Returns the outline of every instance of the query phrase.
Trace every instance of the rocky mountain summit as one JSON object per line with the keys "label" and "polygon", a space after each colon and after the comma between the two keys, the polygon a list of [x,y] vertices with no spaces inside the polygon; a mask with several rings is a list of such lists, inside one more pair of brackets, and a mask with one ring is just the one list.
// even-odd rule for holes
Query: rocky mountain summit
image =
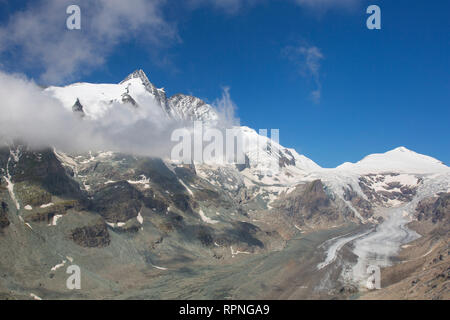
{"label": "rocky mountain summit", "polygon": [[[370,155],[356,164],[346,163],[334,169],[323,169],[311,160],[260,135],[253,129],[242,126],[236,128],[251,142],[245,150],[246,163],[242,165],[228,164],[179,164],[171,160],[107,151],[74,153],[48,148],[37,150],[27,147],[26,143],[16,142],[0,148],[0,239],[0,271],[4,276],[0,278],[0,293],[7,298],[22,298],[37,295],[43,298],[92,298],[109,297],[160,298],[225,297],[216,292],[212,293],[203,288],[195,292],[173,288],[157,291],[167,273],[184,279],[197,279],[208,269],[229,268],[285,249],[293,238],[339,228],[376,226],[386,219],[385,210],[406,207],[405,216],[419,225],[424,221],[448,231],[448,192],[450,188],[450,168],[437,160],[411,151],[403,147],[381,154]],[[118,84],[97,84],[79,83],[63,87],[48,87],[44,92],[60,101],[63,107],[85,121],[102,119],[115,106],[137,110],[148,108],[159,109],[153,113],[169,119],[213,123],[220,118],[214,107],[195,97],[179,94],[167,98],[165,91],[154,86],[141,69],[131,74]],[[83,269],[83,291],[70,293],[65,286],[65,265],[76,264]],[[279,166],[278,172],[267,171],[267,165],[275,160]]]}

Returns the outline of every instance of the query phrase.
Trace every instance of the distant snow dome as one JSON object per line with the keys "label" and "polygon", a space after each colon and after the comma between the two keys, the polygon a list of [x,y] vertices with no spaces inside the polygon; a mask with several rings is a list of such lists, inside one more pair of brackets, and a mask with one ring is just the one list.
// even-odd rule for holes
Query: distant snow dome
{"label": "distant snow dome", "polygon": [[445,172],[450,169],[440,161],[429,156],[419,154],[404,147],[400,147],[384,153],[370,155],[355,163],[346,162],[335,169],[352,171],[360,173],[398,172],[413,173],[419,174]]}

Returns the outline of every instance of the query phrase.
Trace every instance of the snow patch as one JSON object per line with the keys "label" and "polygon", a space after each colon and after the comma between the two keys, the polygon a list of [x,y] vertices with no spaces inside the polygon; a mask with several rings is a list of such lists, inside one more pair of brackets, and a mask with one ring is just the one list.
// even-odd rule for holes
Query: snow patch
{"label": "snow patch", "polygon": [[150,187],[149,182],[150,184],[150,179],[148,178],[144,175],[140,175],[141,180],[128,180],[127,182],[133,185],[135,185],[139,184],[143,185],[145,189],[149,189]]}
{"label": "snow patch", "polygon": [[168,269],[164,267],[160,267],[155,265],[152,265],[153,267],[159,270],[164,270],[162,271],[168,270]]}
{"label": "snow patch", "polygon": [[178,179],[179,181],[185,188],[192,197],[194,195],[190,188],[180,179]]}
{"label": "snow patch", "polygon": [[30,293],[30,297],[31,297],[35,300],[42,300],[42,298],[41,298],[35,294],[34,293]]}
{"label": "snow patch", "polygon": [[219,221],[211,219],[212,218],[207,217],[201,209],[199,210],[199,214],[203,222],[210,224],[215,224],[219,222]]}
{"label": "snow patch", "polygon": [[7,184],[7,189],[9,193],[11,198],[15,204],[17,210],[20,210],[20,205],[15,195],[14,190],[14,184],[11,182],[9,174],[6,176],[2,177],[4,178]]}
{"label": "snow patch", "polygon": [[63,215],[54,215],[52,221],[51,226],[56,226],[59,219],[62,218]]}
{"label": "snow patch", "polygon": [[62,267],[66,264],[66,262],[68,261],[64,260],[59,264],[58,264],[51,268],[51,271],[55,271]]}
{"label": "snow patch", "polygon": [[144,220],[143,219],[142,214],[141,216],[141,212],[140,211],[137,217],[137,221],[142,225]]}
{"label": "snow patch", "polygon": [[111,223],[107,222],[105,223],[111,227],[111,228],[122,227],[126,225],[126,222]]}
{"label": "snow patch", "polygon": [[241,254],[245,254],[249,255],[251,254],[250,252],[242,251],[238,250],[234,251],[232,246],[230,246],[231,254],[233,259],[236,255]]}

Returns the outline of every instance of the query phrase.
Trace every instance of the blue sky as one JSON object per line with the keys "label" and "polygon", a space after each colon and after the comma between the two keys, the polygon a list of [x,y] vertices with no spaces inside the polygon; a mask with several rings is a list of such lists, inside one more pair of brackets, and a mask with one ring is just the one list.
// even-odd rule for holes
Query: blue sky
{"label": "blue sky", "polygon": [[[294,148],[325,167],[334,167],[346,161],[358,161],[367,154],[386,151],[401,146],[438,158],[448,165],[450,160],[449,126],[450,108],[450,1],[371,1],[345,0],[346,5],[339,5],[333,0],[319,0],[321,7],[311,5],[310,0],[243,1],[235,0],[223,0],[231,5],[216,4],[213,0],[197,0],[181,6],[179,0],[158,4],[157,13],[142,18],[142,22],[128,37],[118,31],[103,34],[114,43],[106,50],[99,50],[100,59],[94,63],[89,55],[74,62],[64,60],[60,65],[72,67],[70,75],[61,79],[44,77],[48,62],[41,57],[47,53],[36,52],[20,43],[13,45],[1,41],[2,31],[8,31],[20,10],[37,11],[28,1],[3,1],[0,4],[5,9],[0,11],[0,66],[3,71],[23,73],[39,82],[65,84],[77,81],[100,82],[118,82],[134,69],[142,68],[154,84],[165,88],[169,95],[181,92],[195,95],[211,102],[220,97],[223,88],[228,86],[242,124],[254,128],[279,128],[281,144]],[[382,30],[367,30],[366,25],[366,9],[372,3],[381,7]],[[80,40],[93,30],[87,16],[85,21],[92,29],[76,31]],[[88,15],[90,8],[79,1],[82,12]],[[30,53],[36,55],[31,63],[23,58]],[[148,19],[160,19],[159,24],[148,24]],[[320,90],[320,98],[313,99],[312,92]],[[58,20],[65,21],[64,13]],[[154,36],[159,31],[163,36]],[[91,36],[90,41],[98,41]]]}

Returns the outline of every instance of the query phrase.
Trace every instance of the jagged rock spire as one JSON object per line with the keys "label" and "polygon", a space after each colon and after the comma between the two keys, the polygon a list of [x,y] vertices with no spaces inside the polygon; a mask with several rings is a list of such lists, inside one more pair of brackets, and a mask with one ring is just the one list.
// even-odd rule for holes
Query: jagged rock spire
{"label": "jagged rock spire", "polygon": [[84,116],[84,112],[83,107],[79,99],[78,97],[75,103],[72,107],[72,111],[77,114],[81,116],[82,117]]}

